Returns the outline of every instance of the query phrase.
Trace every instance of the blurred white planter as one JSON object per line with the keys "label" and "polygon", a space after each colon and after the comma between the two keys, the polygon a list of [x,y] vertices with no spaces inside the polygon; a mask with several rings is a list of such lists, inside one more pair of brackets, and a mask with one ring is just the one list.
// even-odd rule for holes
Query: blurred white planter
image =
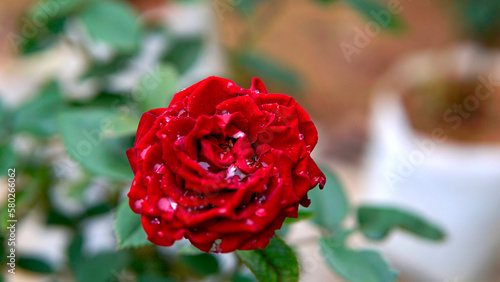
{"label": "blurred white planter", "polygon": [[[500,144],[479,145],[475,144],[462,144],[418,133],[411,126],[402,103],[400,91],[388,89],[376,91],[372,111],[371,138],[365,163],[365,171],[366,189],[364,197],[365,202],[374,203],[386,203],[415,211],[442,227],[447,233],[446,241],[435,243],[423,240],[402,232],[397,232],[381,245],[381,249],[399,269],[417,281],[479,281],[476,279],[486,279],[485,274],[494,261],[495,253],[499,255],[500,233]],[[438,64],[434,55],[425,54],[406,61],[389,75],[393,80],[392,86],[399,84],[405,85],[408,79],[421,81],[433,75],[429,70]],[[446,53],[446,67],[457,75],[462,75],[471,70],[469,63],[479,56],[476,48],[468,46],[455,49]],[[485,59],[484,55],[480,55],[480,59]]]}

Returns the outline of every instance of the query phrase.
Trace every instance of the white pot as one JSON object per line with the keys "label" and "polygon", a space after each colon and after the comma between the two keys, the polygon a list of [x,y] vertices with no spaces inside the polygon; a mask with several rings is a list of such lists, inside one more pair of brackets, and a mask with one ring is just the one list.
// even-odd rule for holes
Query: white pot
{"label": "white pot", "polygon": [[[366,183],[365,202],[390,204],[414,211],[443,228],[447,235],[446,240],[442,242],[429,242],[403,232],[395,232],[380,248],[392,262],[407,275],[418,281],[474,281],[485,278],[485,274],[494,261],[495,255],[499,254],[500,236],[500,144],[480,144],[452,142],[437,128],[433,136],[424,135],[417,132],[411,126],[402,103],[400,90],[390,90],[386,88],[376,93],[372,107],[371,141],[369,145],[364,170]],[[426,54],[407,61],[407,63],[395,69],[397,83],[405,85],[405,76],[414,80],[429,76],[429,72],[422,71],[436,66],[436,56]],[[447,52],[448,68],[453,64],[457,66],[455,70],[460,71],[460,66],[466,66],[478,53],[474,47],[466,47]]]}

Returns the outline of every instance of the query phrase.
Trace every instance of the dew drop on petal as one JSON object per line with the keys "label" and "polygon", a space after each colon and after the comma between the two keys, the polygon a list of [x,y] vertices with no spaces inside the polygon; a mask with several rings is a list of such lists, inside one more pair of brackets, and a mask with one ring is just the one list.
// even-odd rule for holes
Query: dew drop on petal
{"label": "dew drop on petal", "polygon": [[254,220],[248,219],[245,221],[245,225],[247,225],[251,226],[255,224],[255,222],[253,221]]}
{"label": "dew drop on petal", "polygon": [[151,147],[152,146],[149,146],[147,147],[141,151],[140,156],[141,159],[145,159],[145,157],[148,151]]}
{"label": "dew drop on petal", "polygon": [[303,140],[304,139],[304,135],[303,134],[299,134],[298,136],[300,140]]}
{"label": "dew drop on petal", "polygon": [[141,210],[143,205],[144,200],[142,199],[138,199],[140,200],[136,200],[134,203],[134,208],[137,210]]}
{"label": "dew drop on petal", "polygon": [[178,205],[170,198],[164,197],[165,198],[160,198],[157,203],[157,207],[159,210],[164,212],[168,214],[173,214],[177,208]]}
{"label": "dew drop on petal", "polygon": [[155,164],[153,168],[154,172],[158,174],[164,174],[166,172],[166,168],[164,164]]}
{"label": "dew drop on petal", "polygon": [[238,132],[232,136],[233,138],[238,139],[246,136],[246,134],[244,132],[240,131]]}
{"label": "dew drop on petal", "polygon": [[161,231],[158,231],[157,234],[159,237],[163,237],[164,235],[165,234]]}
{"label": "dew drop on petal", "polygon": [[306,145],[306,149],[307,153],[311,153],[311,145]]}
{"label": "dew drop on petal", "polygon": [[268,198],[264,195],[260,195],[256,197],[257,202],[260,204],[264,203],[267,199]]}
{"label": "dew drop on petal", "polygon": [[218,211],[218,213],[222,215],[227,213],[227,208],[220,208]]}
{"label": "dew drop on petal", "polygon": [[160,220],[158,218],[154,218],[150,223],[154,225],[159,225],[160,224]]}
{"label": "dew drop on petal", "polygon": [[256,216],[261,217],[265,217],[267,215],[267,211],[263,208],[259,208],[261,209],[258,209],[255,213]]}
{"label": "dew drop on petal", "polygon": [[178,114],[177,116],[180,116],[184,114],[185,112],[186,114],[186,110],[182,109],[181,109]]}
{"label": "dew drop on petal", "polygon": [[211,165],[206,162],[198,162],[198,163],[200,166],[201,167],[206,170],[209,170],[210,166]]}

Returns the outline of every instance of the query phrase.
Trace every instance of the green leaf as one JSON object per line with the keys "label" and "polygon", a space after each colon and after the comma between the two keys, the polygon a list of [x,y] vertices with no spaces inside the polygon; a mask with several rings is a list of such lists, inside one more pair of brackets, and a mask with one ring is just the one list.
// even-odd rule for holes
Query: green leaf
{"label": "green leaf", "polygon": [[129,53],[138,49],[142,32],[142,27],[138,18],[133,8],[123,2],[111,1],[104,1],[91,4],[81,15],[81,19],[84,25],[93,39],[97,41],[103,42],[118,52]]}
{"label": "green leaf", "polygon": [[463,29],[469,33],[474,39],[482,41],[482,43],[493,43],[499,39],[497,35],[500,29],[500,20],[497,15],[500,11],[500,3],[497,1],[480,1],[468,0],[466,1],[461,1],[458,6],[462,22]]}
{"label": "green leaf", "polygon": [[296,73],[272,60],[272,59],[264,57],[258,54],[250,52],[244,52],[237,57],[237,62],[241,68],[252,76],[256,76],[261,78],[264,80],[272,80],[281,84],[292,90],[301,89],[302,87],[302,83],[299,77]]}
{"label": "green leaf", "polygon": [[[380,2],[377,0],[344,0],[354,8],[360,13],[368,20],[373,21],[377,23],[383,28],[394,32],[398,32],[404,30],[406,26],[403,20],[396,14],[391,13],[387,7],[387,4],[384,2]],[[381,15],[383,12],[384,16]]]}
{"label": "green leaf", "polygon": [[58,85],[54,81],[43,87],[43,88],[40,94],[32,100],[18,109],[14,114],[13,128],[15,132],[27,132],[39,136],[50,136],[56,132],[56,121],[55,115],[64,105],[63,99],[62,99]]}
{"label": "green leaf", "polygon": [[326,182],[325,187],[321,190],[316,188],[310,191],[308,195],[312,203],[308,209],[314,212],[318,215],[311,220],[320,226],[332,231],[336,230],[339,227],[349,211],[349,206],[348,201],[343,189],[342,185],[336,175],[330,172],[330,170],[324,167],[319,167],[326,176]]}
{"label": "green leaf", "polygon": [[103,78],[110,75],[114,74],[126,68],[128,63],[130,59],[130,54],[124,55],[118,55],[108,62],[96,62],[88,68],[85,72],[81,77],[82,79],[95,78]]}
{"label": "green leaf", "polygon": [[84,258],[80,261],[75,270],[75,274],[77,281],[87,282],[85,281],[100,282],[112,281],[112,279],[118,279],[121,271],[131,263],[131,258],[129,254],[125,252],[114,252],[112,253],[104,253],[88,258]]}
{"label": "green leaf", "polygon": [[190,244],[188,244],[179,249],[177,253],[180,255],[195,255],[202,254],[203,252],[197,248]]}
{"label": "green leaf", "polygon": [[400,209],[387,207],[365,206],[358,207],[358,220],[362,233],[368,238],[375,240],[380,240],[384,238],[394,229],[399,228],[426,239],[437,241],[445,239],[445,234],[440,228],[433,224],[426,221],[415,214]]}
{"label": "green leaf", "polygon": [[45,274],[53,273],[55,271],[54,270],[50,264],[46,262],[42,259],[37,257],[25,256],[20,256],[17,262],[17,265],[21,268],[34,272]]}
{"label": "green leaf", "polygon": [[47,22],[51,22],[55,19],[65,18],[76,13],[86,7],[90,4],[99,0],[68,0],[64,1],[58,0],[45,0],[43,1],[37,1],[36,4],[31,7],[28,14],[31,19],[39,18],[43,16],[47,18]]}
{"label": "green leaf", "polygon": [[204,254],[192,255],[184,255],[180,257],[180,261],[184,264],[190,268],[190,270],[204,277],[213,274],[217,273],[219,269],[219,265],[217,260],[214,255],[210,254],[202,253]]}
{"label": "green leaf", "polygon": [[163,62],[173,64],[176,68],[181,74],[187,71],[193,64],[198,58],[203,46],[203,39],[200,37],[188,37],[184,38],[180,37],[175,39],[171,47],[167,49],[162,59]]}
{"label": "green leaf", "polygon": [[83,239],[83,235],[77,232],[74,236],[72,241],[68,247],[67,254],[68,252],[68,259],[69,259],[68,263],[72,270],[75,271],[82,263],[85,259],[83,253],[82,254]]}
{"label": "green leaf", "polygon": [[16,159],[16,155],[10,143],[6,143],[8,144],[0,144],[0,160],[2,160],[0,164],[0,170],[2,173],[6,173],[9,168],[11,168],[15,167]]}
{"label": "green leaf", "polygon": [[142,92],[143,99],[138,99],[141,110],[145,112],[154,109],[168,106],[175,93],[179,92],[178,85],[178,75],[174,66],[170,64],[164,64],[157,67],[154,71],[147,74],[142,78],[137,89]]}
{"label": "green leaf", "polygon": [[276,236],[275,236],[265,249],[259,249],[247,251],[236,251],[236,253],[239,257],[249,268],[254,274],[259,281],[298,281],[299,273],[299,269],[297,260],[293,251],[283,240]]}
{"label": "green leaf", "polygon": [[251,276],[251,274],[245,275],[246,274],[237,273],[231,278],[231,282],[252,282],[256,281],[255,277]]}
{"label": "green leaf", "polygon": [[286,218],[284,222],[284,224],[292,224],[300,221],[305,220],[312,218],[316,215],[316,213],[308,211],[299,211],[298,213],[298,217],[296,218]]}
{"label": "green leaf", "polygon": [[370,250],[353,250],[345,248],[342,242],[330,237],[324,237],[319,239],[320,248],[327,262],[334,271],[339,275],[349,281],[364,282],[385,282],[396,281],[397,277],[397,273],[389,267],[389,266],[381,256],[377,252]]}
{"label": "green leaf", "polygon": [[235,6],[237,10],[238,11],[244,15],[250,15],[254,12],[256,7],[259,3],[260,2],[264,1],[262,0],[245,0],[247,1],[242,1],[238,4]]}
{"label": "green leaf", "polygon": [[114,227],[115,231],[118,241],[118,248],[137,247],[143,246],[152,245],[147,239],[147,236],[145,232],[142,227],[141,220],[141,216],[133,212],[129,207],[128,200],[124,200],[119,205],[116,213]]}
{"label": "green leaf", "polygon": [[77,108],[61,112],[57,118],[58,128],[70,156],[90,172],[99,175],[114,179],[129,179],[133,177],[125,152],[131,147],[133,143],[130,137],[117,138],[126,135],[130,136],[135,131],[138,122],[134,119],[128,116],[123,116],[116,112],[111,110],[96,108]]}
{"label": "green leaf", "polygon": [[176,282],[176,280],[170,278],[163,275],[151,273],[146,273],[141,275],[140,275],[137,280],[139,282]]}

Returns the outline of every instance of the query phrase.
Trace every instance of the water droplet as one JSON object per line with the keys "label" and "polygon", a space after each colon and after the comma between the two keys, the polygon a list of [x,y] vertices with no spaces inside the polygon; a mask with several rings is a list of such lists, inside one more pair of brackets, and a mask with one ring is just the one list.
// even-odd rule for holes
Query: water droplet
{"label": "water droplet", "polygon": [[144,200],[143,199],[139,199],[138,201],[137,199],[134,203],[134,206],[136,210],[141,210],[143,205]]}
{"label": "water droplet", "polygon": [[160,224],[160,220],[158,218],[154,218],[150,223],[154,225],[159,225]]}
{"label": "water droplet", "polygon": [[210,165],[206,162],[198,162],[198,163],[200,166],[201,167],[206,170],[208,171],[210,167]]}
{"label": "water droplet", "polygon": [[244,132],[240,131],[238,132],[232,136],[233,138],[238,139],[246,136],[246,134]]}
{"label": "water droplet", "polygon": [[166,168],[164,164],[155,164],[153,168],[154,172],[158,174],[164,174],[166,172]]}
{"label": "water droplet", "polygon": [[300,140],[303,140],[304,139],[304,135],[303,134],[299,134],[298,136]]}
{"label": "water droplet", "polygon": [[262,194],[258,196],[257,195],[256,199],[259,204],[260,204],[264,203],[267,199],[268,198],[264,195]]}
{"label": "water droplet", "polygon": [[222,215],[227,213],[228,209],[227,211],[227,208],[220,208],[218,211],[218,213]]}
{"label": "water droplet", "polygon": [[161,138],[165,139],[167,136],[166,134],[161,134],[161,136],[160,134]]}
{"label": "water droplet", "polygon": [[173,201],[173,199],[165,197],[164,198],[160,198],[157,203],[157,207],[159,210],[169,214],[173,214],[177,208],[178,204]]}
{"label": "water droplet", "polygon": [[264,167],[268,167],[268,164],[264,162],[261,162],[261,165]]}
{"label": "water droplet", "polygon": [[145,159],[145,157],[148,151],[151,147],[152,146],[149,146],[147,147],[141,151],[140,156],[141,159]]}
{"label": "water droplet", "polygon": [[305,146],[307,153],[311,153],[311,145],[306,145],[306,148]]}
{"label": "water droplet", "polygon": [[236,165],[232,164],[228,167],[226,174],[226,179],[232,178],[234,176],[238,176],[240,179],[241,180],[248,176],[242,172],[241,171]]}
{"label": "water droplet", "polygon": [[182,109],[181,109],[178,114],[177,116],[180,116],[184,114],[185,112],[186,114],[186,110]]}
{"label": "water droplet", "polygon": [[228,111],[224,110],[221,112],[221,115],[227,115],[230,113]]}
{"label": "water droplet", "polygon": [[258,90],[254,90],[255,93],[260,93],[260,91]]}
{"label": "water droplet", "polygon": [[159,237],[163,237],[164,235],[165,234],[161,231],[158,231],[157,234]]}
{"label": "water droplet", "polygon": [[245,225],[247,225],[251,226],[255,224],[255,222],[253,221],[254,220],[248,219],[245,221]]}
{"label": "water droplet", "polygon": [[267,215],[267,211],[265,209],[261,208],[259,209],[255,212],[255,214],[256,216],[261,217],[265,217]]}

